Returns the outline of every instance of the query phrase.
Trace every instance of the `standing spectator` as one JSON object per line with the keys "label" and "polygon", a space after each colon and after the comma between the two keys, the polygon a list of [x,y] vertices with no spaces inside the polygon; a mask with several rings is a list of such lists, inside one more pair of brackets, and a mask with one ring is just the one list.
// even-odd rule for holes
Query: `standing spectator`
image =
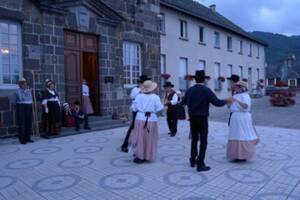
{"label": "standing spectator", "polygon": [[177,116],[177,108],[176,106],[178,102],[178,96],[175,90],[173,90],[174,85],[170,82],[166,82],[164,85],[164,87],[166,90],[166,94],[164,102],[165,106],[167,106],[167,122],[170,133],[169,131],[169,135],[172,137],[174,137],[176,135],[177,131],[177,121],[178,123]]}
{"label": "standing spectator", "polygon": [[32,133],[32,107],[33,101],[32,94],[32,90],[28,88],[28,85],[26,79],[22,78],[19,81],[19,88],[16,93],[16,111],[18,127],[19,136],[19,140],[21,144],[26,144],[27,142],[31,143],[34,142],[30,137]]}
{"label": "standing spectator", "polygon": [[53,81],[49,80],[48,79],[47,86],[47,87],[44,93],[44,98],[42,102],[43,106],[44,106],[45,112],[47,115],[48,122],[47,125],[48,125],[47,130],[47,134],[50,135],[56,135],[59,133],[60,129],[60,104],[59,97],[56,91],[55,90],[55,84]]}
{"label": "standing spectator", "polygon": [[158,118],[156,113],[164,108],[160,99],[158,95],[157,95],[152,92],[157,88],[157,84],[149,80],[144,82],[141,90],[141,94],[138,95],[133,102],[132,106],[132,110],[137,113],[133,131],[130,137],[129,142],[131,145],[135,156],[134,161],[136,163],[142,163],[146,161],[155,161],[157,153],[158,133],[158,127],[157,122]]}
{"label": "standing spectator", "polygon": [[83,99],[82,99],[83,101],[82,110],[85,114],[89,115],[87,114],[93,114],[94,112],[92,104],[90,98],[90,93],[89,86],[87,84],[86,80],[83,80],[82,87],[82,93]]}

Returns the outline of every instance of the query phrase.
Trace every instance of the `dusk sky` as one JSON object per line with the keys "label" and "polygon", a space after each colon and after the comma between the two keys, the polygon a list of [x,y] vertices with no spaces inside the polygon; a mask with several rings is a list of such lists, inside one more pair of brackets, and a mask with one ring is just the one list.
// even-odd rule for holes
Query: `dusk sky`
{"label": "dusk sky", "polygon": [[218,12],[246,30],[247,31],[263,31],[268,32],[279,33],[287,35],[300,35],[300,0],[195,0],[207,6],[212,4],[216,4]]}

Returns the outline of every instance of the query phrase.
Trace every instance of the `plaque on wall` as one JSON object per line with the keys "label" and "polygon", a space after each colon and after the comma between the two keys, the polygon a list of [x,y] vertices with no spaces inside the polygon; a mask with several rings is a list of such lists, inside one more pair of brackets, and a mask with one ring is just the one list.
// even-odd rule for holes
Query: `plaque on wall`
{"label": "plaque on wall", "polygon": [[82,30],[83,29],[87,30],[89,27],[89,11],[84,7],[80,7],[77,9],[78,23],[78,28],[79,26]]}

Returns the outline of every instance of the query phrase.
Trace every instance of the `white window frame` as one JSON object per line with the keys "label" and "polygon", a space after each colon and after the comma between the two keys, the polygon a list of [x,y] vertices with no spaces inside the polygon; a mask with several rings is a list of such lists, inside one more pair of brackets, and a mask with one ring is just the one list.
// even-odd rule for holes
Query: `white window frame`
{"label": "white window frame", "polygon": [[[126,55],[124,54],[126,50],[125,47],[125,45],[128,45],[133,46],[133,45],[139,48],[139,56],[138,54],[139,58],[138,57],[139,61],[139,75],[137,76],[140,76],[142,71],[141,60],[141,56],[142,52],[141,45],[138,43],[131,42],[127,41],[123,41],[123,70],[126,70],[124,69],[125,65],[124,66],[125,61],[124,60]],[[127,83],[124,84],[124,88],[131,88],[136,86],[135,82],[134,84],[133,81],[133,77],[132,73],[133,73],[132,71],[133,63],[130,63],[130,82],[129,84]],[[125,76],[124,78],[126,78]],[[129,56],[130,58],[130,55]]]}
{"label": "white window frame", "polygon": [[[22,45],[22,36],[21,38],[22,29],[21,24],[15,21],[0,19],[0,22],[4,23],[13,24],[17,26],[18,38],[17,39],[18,47],[17,45],[18,50],[19,60],[18,59],[19,65],[19,77],[20,79],[23,75],[23,64]],[[17,89],[19,85],[15,84],[11,84],[3,83],[3,71],[2,58],[0,55],[0,90],[4,90]],[[1,39],[1,33],[0,36],[0,53],[2,53]]]}
{"label": "white window frame", "polygon": [[164,13],[160,13],[160,17],[159,28],[160,33],[165,34],[166,32],[166,27],[165,24],[166,26],[165,19],[165,14]]}
{"label": "white window frame", "polygon": [[228,51],[232,51],[233,49],[233,38],[231,36],[227,36],[227,49]]}
{"label": "white window frame", "polygon": [[216,31],[214,33],[214,47],[216,48],[220,48],[220,41],[221,43],[220,38],[220,32]]}
{"label": "white window frame", "polygon": [[[180,22],[180,38],[183,39],[188,39],[188,24],[186,20],[181,19],[179,20]],[[183,31],[182,34],[184,35],[181,35],[181,31]]]}
{"label": "white window frame", "polygon": [[[161,72],[160,70],[161,74],[165,74],[167,70],[166,67],[166,54],[160,54],[160,64]],[[161,88],[163,88],[163,86],[165,82],[165,81],[162,77],[161,80]]]}
{"label": "white window frame", "polygon": [[288,86],[291,86],[291,81],[295,81],[295,85],[291,87],[297,87],[297,79],[288,79]]}
{"label": "white window frame", "polygon": [[244,66],[239,66],[239,75],[242,80],[244,78],[243,67]]}
{"label": "white window frame", "polygon": [[[204,70],[206,73],[206,62],[207,61],[203,60],[200,59],[198,63],[198,70]],[[201,68],[201,66],[202,66],[202,67]]]}

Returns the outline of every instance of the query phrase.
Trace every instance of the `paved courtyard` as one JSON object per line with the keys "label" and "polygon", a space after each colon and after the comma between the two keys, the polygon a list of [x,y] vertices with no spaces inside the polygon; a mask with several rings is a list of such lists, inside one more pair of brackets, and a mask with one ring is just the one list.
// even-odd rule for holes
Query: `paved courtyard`
{"label": "paved courtyard", "polygon": [[200,173],[190,167],[188,162],[189,154],[188,124],[184,121],[179,122],[179,135],[173,138],[168,137],[164,118],[160,120],[160,136],[157,162],[139,165],[133,164],[131,155],[120,152],[119,148],[126,129],[123,128],[49,140],[40,139],[34,143],[23,146],[18,144],[15,139],[0,140],[0,200],[148,200],[251,200],[300,200],[300,130],[279,128],[257,127],[262,142],[258,146],[256,158],[251,162],[239,164],[228,162],[225,157],[225,149],[227,134],[227,123],[214,122],[210,123],[209,143],[206,162],[213,168],[210,172]]}

